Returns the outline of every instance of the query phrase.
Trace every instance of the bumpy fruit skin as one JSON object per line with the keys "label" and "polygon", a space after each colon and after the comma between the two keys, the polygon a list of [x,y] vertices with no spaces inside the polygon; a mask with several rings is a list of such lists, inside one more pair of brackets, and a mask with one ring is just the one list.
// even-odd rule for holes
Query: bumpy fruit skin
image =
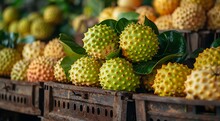
{"label": "bumpy fruit skin", "polygon": [[155,21],[155,23],[159,30],[169,30],[174,29],[172,22],[172,16],[170,15],[166,15],[158,17]]}
{"label": "bumpy fruit skin", "polygon": [[60,24],[62,20],[62,12],[60,8],[58,6],[54,5],[49,5],[51,6],[47,6],[44,11],[43,16],[45,21],[52,24]]}
{"label": "bumpy fruit skin", "polygon": [[4,22],[9,23],[10,23],[18,19],[19,17],[19,13],[17,9],[11,6],[9,7],[7,7],[3,12],[3,18]]}
{"label": "bumpy fruit skin", "polygon": [[56,62],[56,60],[52,58],[42,56],[37,58],[33,60],[32,60],[27,70],[27,77],[29,82],[40,82],[51,81],[55,80],[54,73],[54,68],[53,68]]}
{"label": "bumpy fruit skin", "polygon": [[176,63],[169,63],[166,65],[162,65],[162,67],[160,70],[159,68],[155,77],[154,83],[152,87],[153,87],[155,91],[154,93],[160,96],[173,96],[182,97],[186,95],[184,92],[185,89],[184,84],[187,78],[187,75],[189,75],[191,71],[188,67],[182,64]]}
{"label": "bumpy fruit skin", "polygon": [[44,56],[49,57],[55,58],[59,59],[65,56],[65,53],[63,47],[59,41],[61,41],[57,38],[55,38],[51,41],[49,41],[49,42],[46,46],[44,50]]}
{"label": "bumpy fruit skin", "polygon": [[150,6],[141,6],[139,7],[135,10],[135,11],[140,14],[138,18],[139,19],[138,23],[143,24],[145,20],[145,15],[149,20],[154,21],[156,20],[156,13],[154,9]]}
{"label": "bumpy fruit skin", "polygon": [[54,67],[54,74],[56,81],[65,83],[69,83],[71,81],[68,80],[66,75],[63,69],[60,64],[61,64],[61,63],[63,59],[62,57],[60,60],[58,60]]}
{"label": "bumpy fruit skin", "polygon": [[140,77],[135,74],[131,63],[123,58],[115,58],[113,59],[107,60],[102,66],[100,69],[99,80],[101,85],[103,89],[113,90],[122,91],[135,91],[135,89],[139,87],[140,81]]}
{"label": "bumpy fruit skin", "polygon": [[155,9],[157,12],[158,13],[161,15],[165,15],[172,14],[173,11],[179,6],[180,2],[180,0],[154,0],[153,3],[153,5]]}
{"label": "bumpy fruit skin", "polygon": [[179,7],[173,12],[172,17],[173,26],[177,29],[184,30],[194,30],[196,31],[203,28],[206,20],[206,15],[204,10],[200,5],[194,4],[190,4],[186,6]]}
{"label": "bumpy fruit skin", "polygon": [[148,26],[137,24],[132,23],[125,27],[120,36],[120,46],[122,49],[122,53],[125,57],[133,62],[146,61],[151,60],[152,58],[157,52],[159,48],[159,44],[157,36],[149,26]]}
{"label": "bumpy fruit skin", "polygon": [[34,43],[29,43],[24,46],[22,53],[23,58],[27,60],[31,60],[40,56],[43,56],[44,53],[45,43],[38,40],[39,41],[32,42]]}
{"label": "bumpy fruit skin", "polygon": [[38,20],[33,21],[31,25],[31,34],[36,37],[36,39],[44,40],[48,38],[53,34],[54,30],[53,26],[51,24],[47,23],[41,19],[36,19]]}
{"label": "bumpy fruit skin", "polygon": [[212,66],[216,65],[219,66],[220,64],[220,47],[216,47],[218,48],[209,48],[205,49],[202,53],[200,53],[196,59],[195,63],[194,64],[194,69],[199,69],[205,66]]}
{"label": "bumpy fruit skin", "polygon": [[20,20],[18,24],[18,32],[22,35],[24,36],[30,34],[30,30],[31,22],[26,18],[24,18]]}
{"label": "bumpy fruit skin", "polygon": [[220,11],[219,13],[220,9],[220,4],[217,5],[213,7],[213,8],[209,10],[207,15],[208,23],[208,28],[210,29],[217,30],[215,29],[220,29]]}
{"label": "bumpy fruit skin", "polygon": [[30,63],[30,61],[28,60],[21,60],[16,63],[14,65],[11,72],[11,78],[12,80],[21,81],[26,81],[27,79],[27,69]]}
{"label": "bumpy fruit skin", "polygon": [[113,19],[113,14],[112,16],[114,8],[115,7],[108,7],[104,9],[102,9],[104,10],[100,13],[98,18],[99,22],[100,22],[107,19]]}
{"label": "bumpy fruit skin", "polygon": [[114,52],[118,49],[118,39],[119,41],[117,34],[111,27],[104,25],[96,25],[88,29],[88,31],[83,35],[85,35],[83,39],[84,45],[85,46],[83,46],[88,54],[96,58],[101,59],[105,59],[106,57],[109,53]]}
{"label": "bumpy fruit skin", "polygon": [[187,95],[186,96],[187,99],[193,99],[210,100],[220,100],[220,66],[207,66],[200,69],[196,69],[192,71],[190,75],[187,76],[187,79],[185,83],[185,91]]}
{"label": "bumpy fruit skin", "polygon": [[1,50],[0,53],[0,75],[3,76],[10,76],[10,74],[14,64],[21,59],[21,55],[14,49],[9,48],[5,48]]}
{"label": "bumpy fruit skin", "polygon": [[202,6],[205,10],[206,11],[208,11],[211,7],[212,9],[213,4],[214,6],[215,0],[181,0],[180,6],[187,6],[189,4],[197,4]]}
{"label": "bumpy fruit skin", "polygon": [[161,68],[161,65],[157,65],[150,74],[145,75],[141,77],[142,81],[144,86],[147,91],[153,91],[154,90],[152,86],[153,86],[156,74],[157,74],[157,69]]}
{"label": "bumpy fruit skin", "polygon": [[98,61],[93,58],[87,57],[83,57],[79,59],[71,65],[71,69],[69,71],[70,76],[70,80],[71,80],[73,84],[83,86],[99,86],[99,70],[101,66],[101,65]]}

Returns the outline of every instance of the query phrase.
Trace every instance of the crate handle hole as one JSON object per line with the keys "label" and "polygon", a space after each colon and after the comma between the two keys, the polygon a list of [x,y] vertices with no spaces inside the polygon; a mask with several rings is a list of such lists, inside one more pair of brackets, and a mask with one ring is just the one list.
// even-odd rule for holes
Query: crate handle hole
{"label": "crate handle hole", "polygon": [[9,97],[9,101],[11,101],[11,94]]}
{"label": "crate handle hole", "polygon": [[60,101],[58,101],[58,107],[60,107]]}
{"label": "crate handle hole", "polygon": [[90,109],[88,105],[87,107],[87,113],[91,112],[90,111]]}
{"label": "crate handle hole", "polygon": [[110,110],[110,117],[113,117],[113,112],[114,111]]}
{"label": "crate handle hole", "polygon": [[21,96],[21,103],[23,103],[23,98]]}
{"label": "crate handle hole", "polygon": [[14,96],[14,102],[16,102],[16,96]]}
{"label": "crate handle hole", "polygon": [[80,110],[82,113],[83,110],[83,106],[81,104],[80,106]]}
{"label": "crate handle hole", "polygon": [[105,109],[105,116],[108,116],[108,111],[109,110]]}
{"label": "crate handle hole", "polygon": [[19,104],[20,100],[19,97],[17,97],[17,101]]}
{"label": "crate handle hole", "polygon": [[150,121],[154,121],[151,117],[150,120]]}
{"label": "crate handle hole", "polygon": [[76,104],[73,105],[74,110],[76,110]]}
{"label": "crate handle hole", "polygon": [[26,102],[26,98],[24,98],[24,104],[28,103]]}
{"label": "crate handle hole", "polygon": [[67,104],[67,108],[68,110],[70,106],[69,105],[69,101]]}
{"label": "crate handle hole", "polygon": [[168,120],[163,120],[166,121]]}
{"label": "crate handle hole", "polygon": [[58,106],[57,105],[57,101],[55,99],[54,101],[54,107]]}
{"label": "crate handle hole", "polygon": [[160,119],[157,119],[157,121],[160,121]]}
{"label": "crate handle hole", "polygon": [[100,115],[100,108],[97,108],[97,114]]}
{"label": "crate handle hole", "polygon": [[4,99],[4,94],[1,95],[2,99]]}
{"label": "crate handle hole", "polygon": [[5,93],[4,97],[6,101],[7,99],[7,95]]}
{"label": "crate handle hole", "polygon": [[92,114],[95,114],[95,110],[93,106],[92,109]]}
{"label": "crate handle hole", "polygon": [[63,102],[63,108],[66,108],[66,102]]}
{"label": "crate handle hole", "polygon": [[195,106],[196,110],[196,114],[200,114],[209,115],[211,114],[216,115],[216,107],[214,106]]}

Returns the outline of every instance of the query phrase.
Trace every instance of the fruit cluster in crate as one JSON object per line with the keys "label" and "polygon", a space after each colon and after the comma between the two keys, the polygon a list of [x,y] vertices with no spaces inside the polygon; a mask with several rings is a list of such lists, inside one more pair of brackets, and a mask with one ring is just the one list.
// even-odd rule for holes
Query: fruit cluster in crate
{"label": "fruit cluster in crate", "polygon": [[144,18],[145,16],[155,23],[158,26],[159,30],[171,30],[175,29],[182,30],[191,30],[196,31],[202,29],[211,29],[213,30],[220,29],[220,25],[218,21],[220,20],[220,13],[218,12],[220,8],[219,1],[213,0],[169,0],[171,1],[163,0],[153,0],[152,4],[154,5],[152,6],[142,5],[142,0],[118,0],[117,5],[119,6],[105,8],[100,14],[98,18],[100,22],[106,19],[113,19],[117,20],[123,17],[127,17],[131,19],[135,19],[130,16],[132,16],[139,19],[139,23],[143,23],[144,22]]}

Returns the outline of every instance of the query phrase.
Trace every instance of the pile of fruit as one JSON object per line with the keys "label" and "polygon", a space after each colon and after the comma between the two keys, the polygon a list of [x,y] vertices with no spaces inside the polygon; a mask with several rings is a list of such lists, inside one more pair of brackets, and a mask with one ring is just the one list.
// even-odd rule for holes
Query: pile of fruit
{"label": "pile of fruit", "polygon": [[20,37],[24,37],[28,35],[33,35],[36,39],[45,40],[50,39],[58,25],[61,24],[63,18],[62,11],[58,6],[54,5],[47,5],[42,13],[42,14],[39,12],[32,12],[22,17],[21,16],[18,9],[12,6],[9,6],[3,10],[2,16],[3,20],[1,21],[0,22],[0,30],[2,29],[9,32],[19,33]]}
{"label": "pile of fruit", "polygon": [[[119,6],[114,7],[110,7],[106,8],[100,13],[99,17],[99,21],[102,21],[106,19],[113,19],[117,20],[126,15],[126,12],[130,12],[134,17],[138,17],[139,21],[139,23],[143,23],[144,19],[145,16],[156,24],[159,30],[171,30],[175,29],[180,30],[188,30],[197,31],[201,29],[209,29],[213,30],[220,29],[220,23],[219,25],[220,17],[220,12],[219,14],[220,7],[219,2],[214,0],[168,0],[170,1],[164,0],[153,0],[153,7],[146,5],[142,5],[142,0],[118,0],[117,5]],[[129,15],[128,18],[132,19]],[[134,14],[134,12],[136,13],[138,14]],[[122,14],[125,13],[124,15]]]}
{"label": "pile of fruit", "polygon": [[[219,28],[219,11],[220,5],[213,6],[215,1],[194,0],[194,4],[192,0],[171,0],[168,2],[165,0],[154,0],[154,7],[160,16],[159,19],[151,6],[141,6],[141,0],[130,0],[131,2],[123,2],[126,0],[118,0],[119,7],[113,8],[106,8],[100,15],[101,22],[85,30],[83,41],[83,47],[80,46],[67,35],[61,34],[59,38],[54,38],[47,44],[39,40],[25,44],[19,49],[19,45],[5,46],[5,43],[14,43],[9,33],[1,31],[1,35],[5,35],[5,40],[0,41],[2,46],[0,53],[0,76],[5,77],[9,77],[13,80],[22,81],[37,82],[56,81],[62,83],[70,83],[79,86],[86,86],[97,87],[109,90],[139,92],[137,91],[143,87],[148,91],[160,96],[166,96],[185,97],[189,99],[216,100],[220,100],[220,47],[217,46],[219,42],[214,41],[211,47],[204,50],[195,57],[194,67],[190,68],[183,63],[187,58],[186,42],[183,36],[179,33],[175,31],[168,31],[159,34],[157,26],[161,29],[177,29],[198,30],[204,28],[206,20],[208,20],[208,28],[215,29]],[[32,33],[36,38],[42,40],[50,37],[54,30],[53,26],[61,24],[62,18],[62,12],[55,6],[48,6],[45,10],[42,18],[39,14],[32,14],[26,18],[22,18],[18,23],[18,11],[11,7],[4,10],[3,17],[5,25],[9,26],[7,30],[10,32],[18,32],[22,37]],[[116,10],[121,9],[126,12],[135,9],[139,15],[137,20],[133,19],[131,20],[124,18],[118,19],[119,14]],[[12,25],[16,26],[13,31],[10,29]],[[205,12],[208,12],[208,19]],[[152,22],[155,21],[156,25]],[[115,20],[108,18],[114,18]]]}

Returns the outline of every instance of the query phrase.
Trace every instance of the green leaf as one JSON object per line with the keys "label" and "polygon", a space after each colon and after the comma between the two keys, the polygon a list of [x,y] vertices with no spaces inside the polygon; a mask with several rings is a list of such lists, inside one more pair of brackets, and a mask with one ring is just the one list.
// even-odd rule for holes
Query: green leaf
{"label": "green leaf", "polygon": [[219,38],[214,41],[212,43],[210,47],[214,47],[215,48],[220,46],[220,38]]}
{"label": "green leaf", "polygon": [[140,74],[150,74],[155,67],[159,64],[162,64],[168,61],[169,60],[170,60],[183,56],[183,53],[178,53],[174,54],[168,55],[164,57],[159,60],[153,60],[145,62],[135,63],[133,64],[133,68],[135,72],[135,73]]}
{"label": "green leaf", "polygon": [[105,58],[108,60],[112,58],[115,58],[120,56],[121,54],[121,48],[120,48],[114,52],[112,52]]}
{"label": "green leaf", "polygon": [[19,36],[18,33],[15,33],[11,32],[13,33],[8,33],[8,36],[9,42],[7,47],[14,48],[15,48],[17,43],[18,37]]}
{"label": "green leaf", "polygon": [[192,52],[189,58],[190,58],[194,59],[198,57],[199,53],[200,53],[204,51],[204,48],[200,48],[196,49],[196,50]]}
{"label": "green leaf", "polygon": [[138,20],[139,14],[135,12],[126,12],[119,14],[118,19],[125,18],[128,20]]}
{"label": "green leaf", "polygon": [[183,56],[177,59],[174,60],[177,62],[185,61],[183,60],[186,58],[187,52],[187,48],[186,48],[187,46],[185,38],[182,35],[182,34],[176,31],[168,31],[161,33],[158,37],[159,41],[160,45],[159,43],[159,50],[156,56],[155,54],[156,59],[157,58],[164,58],[162,57],[172,54],[181,53],[185,54]]}
{"label": "green leaf", "polygon": [[75,55],[75,54],[80,55],[86,55],[86,52],[84,48],[83,48],[75,42],[72,38],[73,37],[67,36],[69,35],[63,34],[61,32],[60,36],[61,44],[63,45],[64,49],[64,50],[66,53],[66,54],[71,56],[72,54]]}
{"label": "green leaf", "polygon": [[100,24],[109,26],[113,29],[115,29],[115,28],[117,21],[112,19],[109,19],[105,20],[99,23]]}
{"label": "green leaf", "polygon": [[35,37],[31,35],[29,35],[23,38],[18,39],[17,43],[31,43],[35,41]]}
{"label": "green leaf", "polygon": [[61,64],[60,64],[64,71],[68,79],[69,79],[69,70],[71,69],[71,65],[78,59],[80,59],[75,56],[66,56],[66,58],[65,56],[61,62]]}
{"label": "green leaf", "polygon": [[145,18],[144,25],[149,26],[152,28],[155,34],[159,35],[159,32],[157,26],[154,24],[155,23],[150,20],[145,16]]}
{"label": "green leaf", "polygon": [[120,35],[121,33],[127,25],[131,23],[133,21],[130,21],[125,18],[121,18],[121,20],[120,18],[116,24],[116,30]]}

